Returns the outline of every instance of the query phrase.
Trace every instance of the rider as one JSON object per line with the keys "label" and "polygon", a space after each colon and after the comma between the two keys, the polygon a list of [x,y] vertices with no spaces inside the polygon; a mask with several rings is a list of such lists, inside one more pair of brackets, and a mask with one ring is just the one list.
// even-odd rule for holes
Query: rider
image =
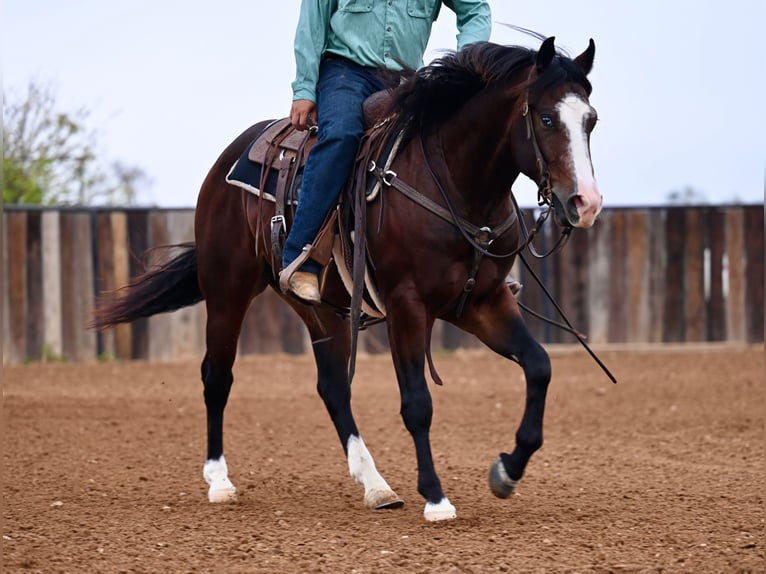
{"label": "rider", "polygon": [[300,299],[313,303],[321,302],[318,282],[319,264],[308,258],[301,264],[297,258],[306,255],[327,214],[335,203],[352,169],[355,155],[364,130],[362,104],[369,95],[386,87],[379,70],[401,70],[400,61],[412,69],[420,67],[433,24],[443,3],[455,12],[458,32],[457,49],[473,42],[489,40],[491,28],[490,8],[486,0],[302,0],[294,47],[297,68],[290,119],[295,129],[304,130],[314,125],[318,127],[318,140],[308,157],[304,170],[301,193],[293,224],[283,249],[283,273],[293,273],[288,282],[289,290]]}

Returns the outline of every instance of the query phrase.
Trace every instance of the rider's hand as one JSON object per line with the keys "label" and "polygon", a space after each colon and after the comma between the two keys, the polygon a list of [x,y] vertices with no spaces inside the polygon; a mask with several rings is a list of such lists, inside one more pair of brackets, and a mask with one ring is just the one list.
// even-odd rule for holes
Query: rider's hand
{"label": "rider's hand", "polygon": [[296,100],[293,101],[290,113],[290,119],[294,128],[301,131],[305,130],[316,124],[314,113],[316,107],[315,103],[309,100]]}

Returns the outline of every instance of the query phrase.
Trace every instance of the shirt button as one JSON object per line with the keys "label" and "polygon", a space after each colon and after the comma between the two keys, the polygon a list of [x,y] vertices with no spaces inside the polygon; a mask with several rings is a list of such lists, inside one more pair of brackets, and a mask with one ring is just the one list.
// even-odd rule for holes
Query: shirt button
{"label": "shirt button", "polygon": [[387,32],[391,32],[392,29],[391,26],[388,26],[386,29]]}

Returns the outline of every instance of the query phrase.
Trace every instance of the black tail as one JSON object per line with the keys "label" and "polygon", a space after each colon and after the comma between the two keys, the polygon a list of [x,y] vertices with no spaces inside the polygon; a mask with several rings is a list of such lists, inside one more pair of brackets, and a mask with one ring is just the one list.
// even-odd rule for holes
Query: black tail
{"label": "black tail", "polygon": [[197,255],[195,243],[185,243],[177,245],[167,246],[161,249],[182,249],[183,251],[161,266],[148,270],[117,291],[117,299],[104,298],[99,302],[90,327],[99,330],[107,329],[121,323],[127,323],[160,313],[173,311],[196,303],[204,299],[199,286],[197,274]]}

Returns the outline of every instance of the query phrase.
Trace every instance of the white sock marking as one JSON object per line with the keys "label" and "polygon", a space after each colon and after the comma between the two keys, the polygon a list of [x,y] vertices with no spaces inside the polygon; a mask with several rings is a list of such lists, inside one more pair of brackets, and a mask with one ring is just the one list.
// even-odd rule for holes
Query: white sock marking
{"label": "white sock marking", "polygon": [[209,502],[228,502],[236,499],[236,489],[228,477],[228,468],[223,454],[218,460],[209,459],[205,463],[203,469],[203,476],[205,480],[210,486],[208,493]]}
{"label": "white sock marking", "polygon": [[434,522],[432,521],[448,520],[456,518],[456,509],[445,496],[440,502],[435,504],[428,502],[425,507],[424,512],[424,518],[428,521]]}
{"label": "white sock marking", "polygon": [[374,461],[363,440],[359,436],[351,435],[348,440],[347,447],[349,471],[354,480],[364,487],[366,493],[375,490],[391,490],[389,486],[377,470]]}

